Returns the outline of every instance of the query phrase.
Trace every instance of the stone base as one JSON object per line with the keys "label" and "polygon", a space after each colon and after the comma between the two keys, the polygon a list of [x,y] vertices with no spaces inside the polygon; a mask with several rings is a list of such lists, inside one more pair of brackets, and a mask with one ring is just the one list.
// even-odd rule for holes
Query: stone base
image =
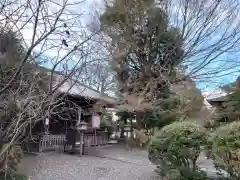
{"label": "stone base", "polygon": [[119,142],[116,140],[112,140],[108,141],[108,144],[117,144]]}

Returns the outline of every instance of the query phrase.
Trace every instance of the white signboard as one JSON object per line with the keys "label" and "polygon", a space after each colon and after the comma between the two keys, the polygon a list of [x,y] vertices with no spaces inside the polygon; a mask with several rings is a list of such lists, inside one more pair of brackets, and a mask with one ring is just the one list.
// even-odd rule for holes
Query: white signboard
{"label": "white signboard", "polygon": [[93,115],[92,118],[92,127],[95,128],[100,128],[100,116],[98,115]]}
{"label": "white signboard", "polygon": [[49,125],[49,120],[50,119],[46,118],[45,123],[45,125]]}

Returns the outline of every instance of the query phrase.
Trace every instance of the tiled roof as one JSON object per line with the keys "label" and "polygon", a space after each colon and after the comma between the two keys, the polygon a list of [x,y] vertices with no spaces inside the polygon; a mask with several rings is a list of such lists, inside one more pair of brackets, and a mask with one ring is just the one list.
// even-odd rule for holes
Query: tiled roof
{"label": "tiled roof", "polygon": [[[99,92],[85,85],[84,85],[77,80],[71,79],[67,79],[58,89],[59,91],[63,93],[67,93],[72,95],[76,95],[91,99],[103,100],[111,104],[114,104],[116,101],[116,99],[108,96],[109,95],[103,94],[102,94]],[[56,85],[58,85],[65,77],[62,75],[58,74],[54,74],[54,78],[55,80],[53,86]]]}

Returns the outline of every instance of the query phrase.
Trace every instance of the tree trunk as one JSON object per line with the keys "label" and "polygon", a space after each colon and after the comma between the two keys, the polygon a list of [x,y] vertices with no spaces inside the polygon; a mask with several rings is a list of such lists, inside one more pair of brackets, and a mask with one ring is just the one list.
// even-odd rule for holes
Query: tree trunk
{"label": "tree trunk", "polygon": [[140,130],[142,128],[141,125],[141,116],[140,112],[136,112],[136,125],[138,130]]}

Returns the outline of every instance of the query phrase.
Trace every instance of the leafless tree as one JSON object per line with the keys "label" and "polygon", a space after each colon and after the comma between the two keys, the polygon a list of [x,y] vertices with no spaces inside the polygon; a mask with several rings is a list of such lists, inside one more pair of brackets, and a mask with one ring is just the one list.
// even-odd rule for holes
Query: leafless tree
{"label": "leafless tree", "polygon": [[92,32],[99,32],[90,40],[91,42],[89,48],[90,48],[92,52],[91,54],[91,58],[97,60],[93,63],[89,63],[87,67],[86,67],[81,80],[82,83],[102,93],[112,94],[113,95],[115,93],[116,89],[116,83],[114,74],[109,63],[111,61],[112,57],[109,50],[108,49],[111,42],[111,41],[101,30],[101,25],[99,20],[100,16],[100,15],[94,1],[92,5],[90,2],[90,6],[93,10],[90,15],[88,21],[88,29]]}
{"label": "leafless tree", "polygon": [[196,87],[196,83],[192,80],[189,77],[188,79],[172,86],[172,90],[176,93],[176,95],[180,102],[177,111],[178,109],[178,116],[180,117],[178,118],[183,120],[192,118],[193,120],[194,118],[197,120],[202,109],[204,109],[204,98],[200,90]]}
{"label": "leafless tree", "polygon": [[[172,79],[165,75],[161,74],[160,81],[169,84],[173,85],[182,81],[187,77],[190,77],[198,83],[203,83],[206,85],[216,85],[222,77],[229,74],[233,75],[239,72],[239,61],[237,60],[239,55],[240,25],[239,15],[240,5],[240,1],[216,0],[181,0],[177,1],[173,0],[167,1],[163,0],[159,0],[155,3],[168,15],[169,28],[174,28],[179,36],[179,42],[178,46],[182,47],[183,53],[181,56],[181,63],[173,68],[176,70],[186,75],[179,79]],[[137,37],[137,27],[141,29],[146,21],[144,21],[144,13],[138,13],[142,10],[137,10],[135,11],[133,3],[138,1],[131,1],[130,6],[134,8],[126,10],[128,13],[127,17],[136,16],[136,18],[131,18],[127,20],[129,24],[119,23],[117,26],[117,23],[104,29],[104,31],[112,38],[111,51],[113,54],[113,62],[119,65],[119,61],[126,57],[138,49],[134,40],[135,34]],[[126,93],[124,100],[134,99],[134,104],[143,104],[143,102],[147,94],[145,92],[142,98],[139,94],[134,98],[130,98],[128,93]],[[125,10],[116,12],[117,18],[124,14]],[[106,1],[106,8],[112,7],[112,1]],[[144,57],[151,57],[150,53],[145,52]],[[146,49],[150,50],[150,46],[146,43]],[[132,28],[132,24],[134,24],[135,29],[127,29]],[[153,81],[157,79],[153,77]],[[122,6],[126,8],[128,6]],[[165,67],[161,67],[163,70]],[[150,70],[152,73],[156,73]],[[137,67],[131,64],[132,66]]]}
{"label": "leafless tree", "polygon": [[[11,144],[19,140],[26,128],[47,117],[61,105],[61,99],[58,98],[59,93],[59,88],[66,83],[70,84],[64,91],[65,95],[70,90],[81,76],[88,64],[95,61],[88,46],[91,38],[96,35],[97,31],[89,31],[82,21],[83,12],[79,11],[85,1],[64,0],[60,1],[54,0],[25,0],[21,1],[11,0],[0,2],[0,96],[1,106],[0,104],[1,127],[4,127],[5,135],[2,139],[9,143],[1,149],[0,156],[6,151]],[[50,68],[42,68],[43,64]]]}
{"label": "leafless tree", "polygon": [[82,77],[82,82],[95,90],[99,91],[100,93],[113,94],[114,94],[115,89],[116,85],[116,82],[114,78],[114,75],[108,67],[104,62],[105,61],[101,61],[99,62],[95,62],[90,64],[86,67]]}
{"label": "leafless tree", "polygon": [[198,81],[203,81],[207,84],[210,80],[210,84],[228,74],[233,74],[239,71],[239,61],[237,60],[239,55],[240,29],[240,22],[239,18],[240,3],[239,1],[225,0],[181,0],[177,1],[171,0],[173,1],[160,1],[159,4],[164,7],[169,15],[169,19],[174,27],[178,28],[184,43],[183,44],[184,53],[183,58],[183,65],[186,66],[186,73]]}

